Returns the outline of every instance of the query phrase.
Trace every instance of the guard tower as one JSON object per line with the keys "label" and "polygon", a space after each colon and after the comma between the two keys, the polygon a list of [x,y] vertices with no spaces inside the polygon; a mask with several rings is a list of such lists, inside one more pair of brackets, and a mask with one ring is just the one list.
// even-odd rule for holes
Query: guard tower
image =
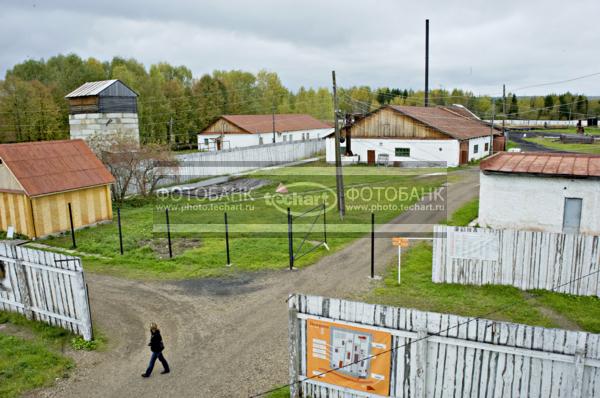
{"label": "guard tower", "polygon": [[66,96],[69,102],[70,108],[69,116],[70,134],[70,139],[87,139],[97,134],[103,135],[124,134],[139,142],[139,129],[137,107],[137,100],[138,94],[119,80],[115,80],[87,82]]}

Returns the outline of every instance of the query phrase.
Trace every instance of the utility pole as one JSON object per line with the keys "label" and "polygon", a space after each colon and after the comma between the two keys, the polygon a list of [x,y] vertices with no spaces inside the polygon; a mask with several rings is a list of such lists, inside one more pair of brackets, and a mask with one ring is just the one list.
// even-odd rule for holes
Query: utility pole
{"label": "utility pole", "polygon": [[273,104],[272,109],[272,128],[273,132],[272,141],[274,143],[276,142],[276,138],[275,121],[275,104]]}
{"label": "utility pole", "polygon": [[425,24],[426,33],[425,38],[425,85],[424,102],[424,106],[427,107],[429,106],[429,19],[426,19]]}
{"label": "utility pole", "polygon": [[340,141],[340,133],[338,115],[338,103],[335,71],[332,71],[333,90],[334,114],[335,140],[335,151],[336,173],[336,180],[337,194],[338,198],[337,203],[340,216],[342,220],[345,215],[345,198],[343,180],[341,156]]}
{"label": "utility pole", "polygon": [[494,135],[495,113],[496,107],[495,103],[496,99],[492,97],[492,117],[490,135],[491,140],[490,145],[490,155],[494,154],[493,153]]}
{"label": "utility pole", "polygon": [[503,137],[505,137],[505,130],[506,112],[506,95],[505,84],[503,84],[503,110],[502,133]]}

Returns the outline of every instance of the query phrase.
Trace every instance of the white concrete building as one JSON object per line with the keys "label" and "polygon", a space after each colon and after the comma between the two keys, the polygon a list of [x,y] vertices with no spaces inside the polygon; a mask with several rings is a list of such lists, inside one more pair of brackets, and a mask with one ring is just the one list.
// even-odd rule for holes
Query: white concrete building
{"label": "white concrete building", "polygon": [[334,130],[330,125],[305,114],[270,114],[268,115],[223,115],[204,130],[198,134],[198,149],[202,151],[214,151],[274,143],[300,141],[322,138]]}
{"label": "white concrete building", "polygon": [[[465,108],[457,106],[439,107],[414,107],[389,105],[381,108],[356,121],[353,125],[341,131],[345,141],[341,144],[343,154],[351,156],[360,163],[375,163],[380,155],[387,156],[389,163],[404,166],[412,166],[436,164],[442,166],[455,166],[480,159],[490,154],[492,141],[496,146],[496,150],[502,150],[504,146],[503,138],[498,130],[492,130],[490,126],[480,120]],[[327,138],[326,149],[326,158],[328,162],[335,162],[335,144],[334,135],[330,134]]]}
{"label": "white concrete building", "polygon": [[513,153],[502,152],[481,162],[480,199],[478,223],[483,227],[571,233],[579,233],[600,235],[600,156],[595,155],[564,153],[537,153],[533,152]]}
{"label": "white concrete building", "polygon": [[105,80],[107,81],[87,82],[66,96],[69,102],[70,108],[69,116],[70,134],[70,139],[88,139],[96,135],[106,136],[117,134],[127,136],[139,143],[139,125],[137,109],[137,94],[119,80]]}

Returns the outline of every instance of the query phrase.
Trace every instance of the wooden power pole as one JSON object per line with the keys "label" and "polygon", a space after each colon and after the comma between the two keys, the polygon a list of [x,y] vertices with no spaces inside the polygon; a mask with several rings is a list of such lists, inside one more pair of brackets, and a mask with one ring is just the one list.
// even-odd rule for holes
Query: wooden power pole
{"label": "wooden power pole", "polygon": [[274,143],[276,142],[276,138],[275,121],[275,105],[273,105],[272,108],[272,128],[273,132],[272,141]]}
{"label": "wooden power pole", "polygon": [[337,194],[338,198],[337,202],[340,218],[345,217],[345,199],[341,159],[340,136],[339,122],[338,117],[338,103],[335,71],[332,71],[333,90],[334,114],[335,140],[335,151],[336,173],[336,180]]}
{"label": "wooden power pole", "polygon": [[426,19],[425,24],[426,33],[425,34],[425,85],[424,102],[424,106],[427,107],[429,106],[429,19]]}

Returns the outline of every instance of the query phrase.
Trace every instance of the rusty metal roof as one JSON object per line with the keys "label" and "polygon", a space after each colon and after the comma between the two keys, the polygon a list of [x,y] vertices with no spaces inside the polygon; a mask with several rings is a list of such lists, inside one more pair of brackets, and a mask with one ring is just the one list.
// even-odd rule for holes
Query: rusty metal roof
{"label": "rusty metal roof", "polygon": [[[456,106],[436,107],[425,107],[409,106],[389,105],[389,108],[394,110],[420,122],[453,138],[460,140],[489,136],[491,132],[490,126],[486,123],[478,119],[469,111]],[[494,134],[500,134],[498,130],[494,130]]]}
{"label": "rusty metal roof", "polygon": [[[328,124],[317,119],[307,114],[275,114],[275,130],[278,132],[288,132],[305,130],[328,129],[332,128]],[[222,115],[221,118],[224,119],[250,134],[261,133],[268,133],[273,131],[273,114],[266,114],[264,115]],[[205,130],[199,134],[214,134],[214,132],[209,132]],[[229,132],[223,132],[226,134]]]}
{"label": "rusty metal roof", "polygon": [[114,183],[114,178],[83,140],[62,140],[60,141],[42,141],[0,145],[0,158],[13,174],[24,189],[26,194],[31,197],[101,185]]}
{"label": "rusty metal roof", "polygon": [[480,169],[485,172],[491,172],[517,174],[528,174],[554,176],[585,178],[591,177],[596,178],[600,177],[600,155],[568,153],[517,152],[500,152],[484,160],[480,164]]}

